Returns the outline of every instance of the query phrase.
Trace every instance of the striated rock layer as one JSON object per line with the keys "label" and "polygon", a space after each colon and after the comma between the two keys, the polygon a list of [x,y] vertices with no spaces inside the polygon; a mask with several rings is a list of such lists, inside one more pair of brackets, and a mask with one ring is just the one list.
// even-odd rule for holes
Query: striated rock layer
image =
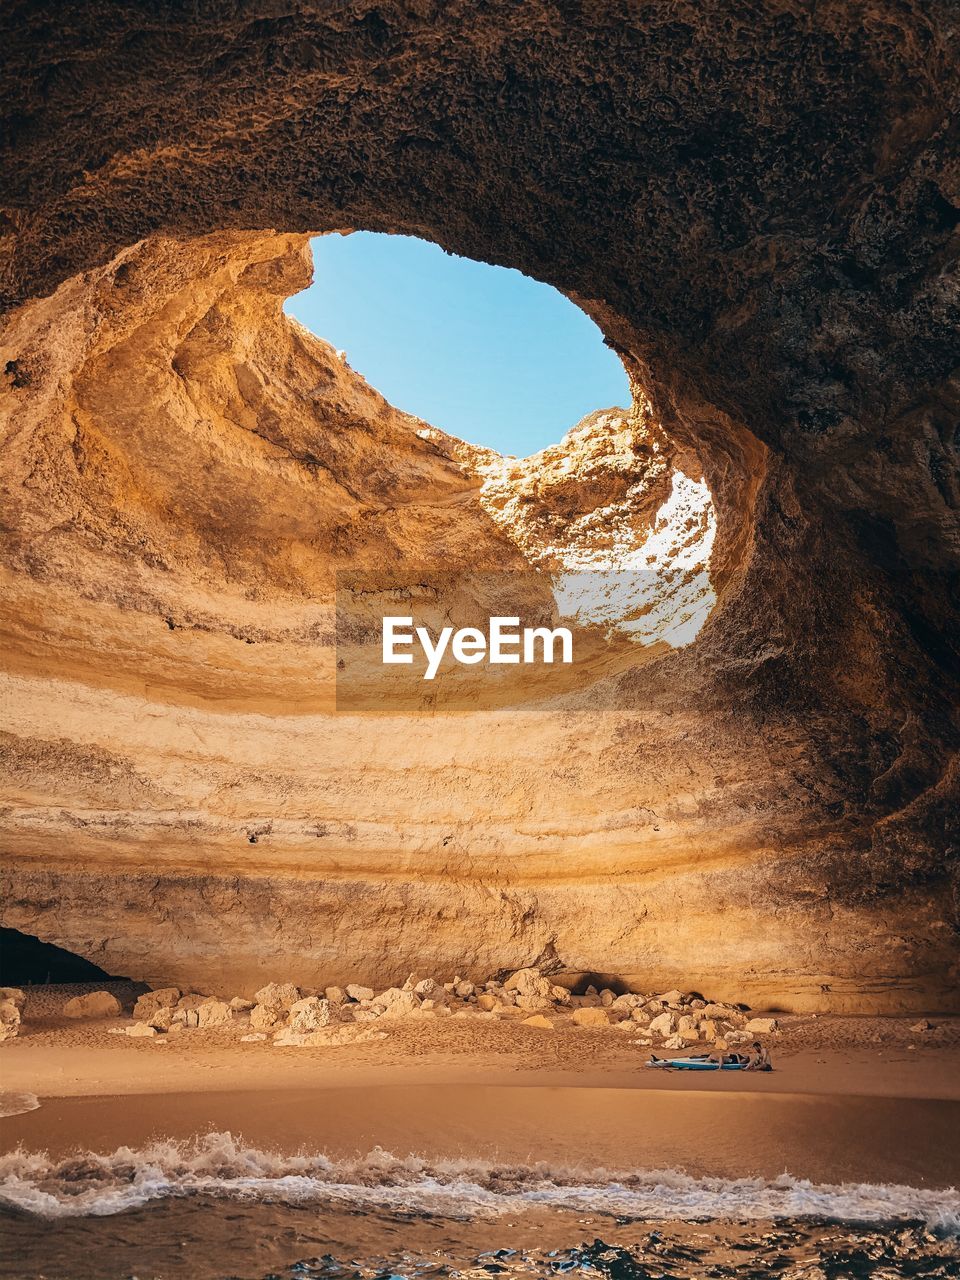
{"label": "striated rock layer", "polygon": [[[30,382],[6,389],[4,703],[6,709],[3,922],[80,952],[108,969],[159,982],[249,990],[266,974],[305,983],[395,980],[413,969],[483,975],[547,954],[569,970],[623,973],[650,987],[692,974],[712,993],[796,1005],[937,1002],[951,957],[949,928],[935,892],[902,882],[886,892],[872,881],[869,825],[848,804],[830,754],[838,731],[825,717],[811,725],[782,697],[774,709],[757,702],[758,673],[783,653],[744,651],[740,620],[764,581],[753,540],[715,573],[722,602],[693,646],[639,648],[626,671],[586,673],[573,690],[553,699],[546,667],[523,686],[530,696],[490,712],[348,715],[334,707],[335,570],[384,568],[420,581],[434,572],[525,569],[541,560],[616,564],[626,539],[643,545],[669,500],[672,475],[698,475],[689,450],[677,450],[644,408],[595,415],[545,455],[515,463],[463,444],[394,410],[327,346],[281,314],[283,297],[308,282],[309,254],[303,237],[233,234],[141,244],[10,317],[3,342]],[[717,491],[718,545],[741,547],[768,464],[756,444],[735,480]],[[687,519],[687,552],[707,542],[708,511]]]}
{"label": "striated rock layer", "polygon": [[[481,976],[546,957],[564,966],[792,1007],[948,1007],[956,1002],[958,938],[958,418],[958,64],[952,5],[775,1],[745,10],[668,0],[583,7],[371,4],[283,14],[270,4],[186,12],[15,1],[4,9],[2,263],[9,314],[3,336],[3,922],[82,953],[111,971],[177,984],[252,991],[266,976],[314,985],[357,978],[385,986],[415,968]],[[596,415],[538,460],[506,463],[397,413],[321,344],[281,318],[281,299],[307,282],[306,232],[358,226],[426,235],[459,252],[519,267],[575,296],[603,327],[637,383],[634,411]],[[692,645],[641,648],[552,699],[534,683],[528,701],[456,714],[351,715],[334,710],[333,588],[335,571],[522,570],[605,564],[656,537],[669,526],[657,572],[680,558],[696,583],[709,557],[710,588],[683,606],[707,621]],[[685,540],[663,512],[678,491],[687,505]]]}

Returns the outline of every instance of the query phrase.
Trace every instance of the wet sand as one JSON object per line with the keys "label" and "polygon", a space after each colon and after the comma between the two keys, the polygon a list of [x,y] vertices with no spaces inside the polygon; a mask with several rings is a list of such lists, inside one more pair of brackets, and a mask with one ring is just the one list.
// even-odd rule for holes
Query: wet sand
{"label": "wet sand", "polygon": [[56,1159],[83,1148],[108,1153],[124,1146],[141,1147],[156,1139],[180,1139],[208,1131],[228,1131],[251,1147],[288,1153],[321,1151],[338,1158],[363,1155],[379,1146],[398,1156],[415,1154],[430,1158],[471,1158],[592,1170],[679,1169],[695,1176],[775,1178],[784,1171],[820,1183],[885,1181],[938,1189],[960,1184],[960,1101],[809,1095],[687,1088],[651,1089],[523,1085],[455,1085],[435,1083],[262,1091],[230,1091],[49,1099],[37,1110],[1,1122],[0,1147],[48,1151]]}

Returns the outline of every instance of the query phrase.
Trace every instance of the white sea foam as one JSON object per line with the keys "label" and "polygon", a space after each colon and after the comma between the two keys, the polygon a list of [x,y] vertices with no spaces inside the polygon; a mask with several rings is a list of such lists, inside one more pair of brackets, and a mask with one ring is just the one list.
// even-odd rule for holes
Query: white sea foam
{"label": "white sea foam", "polygon": [[9,1117],[26,1113],[38,1109],[40,1105],[40,1101],[35,1094],[28,1092],[0,1092],[0,1118]]}
{"label": "white sea foam", "polygon": [[183,1143],[161,1142],[136,1150],[121,1148],[109,1155],[85,1153],[58,1162],[43,1154],[18,1150],[0,1157],[0,1206],[51,1218],[110,1215],[163,1198],[199,1195],[398,1210],[457,1218],[492,1217],[536,1207],[651,1220],[766,1220],[811,1219],[865,1223],[924,1222],[943,1235],[960,1235],[960,1195],[955,1189],[935,1190],[900,1185],[855,1183],[822,1186],[786,1173],[775,1179],[694,1177],[676,1170],[588,1170],[544,1165],[517,1166],[465,1159],[433,1160],[415,1156],[399,1157],[378,1148],[358,1159],[332,1159],[322,1154],[281,1155],[242,1145],[228,1133],[213,1133]]}

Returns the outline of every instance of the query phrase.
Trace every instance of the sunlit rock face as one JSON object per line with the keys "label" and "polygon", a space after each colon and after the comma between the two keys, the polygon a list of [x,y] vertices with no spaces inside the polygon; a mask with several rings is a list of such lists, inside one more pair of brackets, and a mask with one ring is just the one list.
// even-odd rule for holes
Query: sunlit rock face
{"label": "sunlit rock face", "polygon": [[[11,101],[4,109],[5,185],[1,248],[9,313],[2,339],[5,780],[3,922],[91,957],[110,972],[236,992],[275,979],[391,981],[415,969],[483,974],[555,954],[563,965],[792,1007],[943,1007],[955,1002],[957,945],[957,455],[957,33],[952,4],[768,4],[748,12],[660,0],[558,19],[555,6],[355,6],[340,13],[195,13],[144,29],[135,14],[75,13],[47,44],[43,4],[10,5],[1,18]],[[589,420],[537,462],[491,459],[397,413],[320,344],[282,319],[281,300],[306,282],[305,233],[355,227],[422,234],[468,256],[518,267],[569,292],[597,319],[643,392],[629,420]],[[332,585],[336,569],[449,565],[565,574],[643,554],[659,575],[685,556],[691,626],[559,698],[457,716],[348,716],[333,711]]]}

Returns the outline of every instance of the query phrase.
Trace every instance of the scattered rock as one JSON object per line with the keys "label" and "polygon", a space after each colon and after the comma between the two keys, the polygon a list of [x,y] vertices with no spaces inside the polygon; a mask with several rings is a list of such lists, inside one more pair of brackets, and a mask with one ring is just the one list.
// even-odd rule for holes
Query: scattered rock
{"label": "scattered rock", "polygon": [[602,1008],[582,1008],[574,1011],[571,1018],[574,1024],[581,1027],[606,1027],[610,1025],[610,1019],[606,1010]]}
{"label": "scattered rock", "polygon": [[176,1008],[181,996],[179,989],[171,987],[154,990],[143,994],[137,999],[133,1012],[133,1017],[139,1021],[149,1022],[155,1013],[162,1008]]}
{"label": "scattered rock", "polygon": [[652,1035],[665,1037],[669,1036],[674,1032],[675,1026],[674,1014],[669,1011],[665,1011],[652,1018],[647,1029]]}
{"label": "scattered rock", "polygon": [[271,982],[255,993],[255,1003],[286,1013],[302,997],[299,988],[290,983],[277,984]]}
{"label": "scattered rock", "polygon": [[753,1018],[747,1022],[743,1029],[748,1033],[757,1034],[767,1034],[775,1032],[779,1030],[779,1021],[775,1018]]}
{"label": "scattered rock", "polygon": [[137,1022],[132,1025],[124,1028],[124,1034],[132,1038],[155,1038],[158,1034],[157,1029],[143,1022]]}
{"label": "scattered rock", "polygon": [[540,1014],[536,1014],[524,1019],[522,1025],[545,1030],[553,1030],[554,1026],[553,1022],[545,1016]]}
{"label": "scattered rock", "polygon": [[0,1005],[0,1042],[14,1038],[19,1034],[21,1019],[20,1009],[13,1000],[1,1000]]}
{"label": "scattered rock", "polygon": [[240,1036],[241,1042],[259,1042],[266,1041],[267,1037],[265,1033],[261,1032],[254,1032]]}
{"label": "scattered rock", "polygon": [[88,994],[74,997],[66,1002],[62,1010],[63,1017],[71,1018],[104,1018],[121,1016],[121,1005],[115,996],[105,991],[97,991]]}
{"label": "scattered rock", "polygon": [[326,999],[320,999],[316,997],[310,997],[296,1002],[289,1010],[289,1026],[292,1031],[303,1034],[319,1030],[329,1025],[332,1019],[330,1002]]}
{"label": "scattered rock", "polygon": [[229,1003],[218,999],[211,998],[202,1003],[196,1010],[198,1020],[197,1024],[199,1028],[204,1029],[227,1024],[233,1021],[233,1011]]}
{"label": "scattered rock", "polygon": [[358,1002],[373,1000],[375,993],[372,988],[356,984],[348,984],[345,989],[347,996],[351,999]]}
{"label": "scattered rock", "polygon": [[251,1011],[250,1018],[251,1029],[264,1032],[273,1030],[282,1019],[281,1012],[275,1007],[257,1003]]}
{"label": "scattered rock", "polygon": [[934,1029],[934,1025],[928,1019],[922,1019],[909,1027],[910,1032],[918,1033],[927,1032]]}
{"label": "scattered rock", "polygon": [[389,1019],[399,1019],[417,1012],[420,1006],[420,1001],[413,991],[406,991],[396,988],[391,988],[375,999],[374,1006],[383,1009],[379,1017]]}
{"label": "scattered rock", "polygon": [[182,996],[177,1003],[177,1010],[196,1010],[211,997],[209,996],[196,993],[189,993]]}
{"label": "scattered rock", "polygon": [[533,967],[515,972],[509,977],[504,985],[505,992],[513,992],[518,1008],[532,1012],[539,1010],[552,1004],[552,995],[553,985]]}
{"label": "scattered rock", "polygon": [[169,1007],[164,1007],[157,1009],[147,1022],[147,1025],[159,1031],[168,1032],[173,1024],[176,1010]]}

